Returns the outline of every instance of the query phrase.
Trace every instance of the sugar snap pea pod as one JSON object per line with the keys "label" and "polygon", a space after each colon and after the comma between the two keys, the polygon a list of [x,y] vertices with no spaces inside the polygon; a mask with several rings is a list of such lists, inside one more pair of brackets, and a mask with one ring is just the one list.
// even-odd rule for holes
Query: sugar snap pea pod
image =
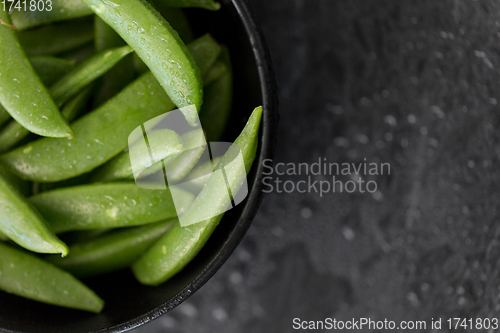
{"label": "sugar snap pea pod", "polygon": [[60,253],[65,256],[68,251],[67,246],[59,240],[47,226],[46,222],[38,212],[27,203],[23,196],[0,175],[0,230],[12,240],[19,245],[34,252],[43,253]]}
{"label": "sugar snap pea pod", "polygon": [[[113,183],[111,184],[92,184],[54,190],[36,195],[29,198],[29,202],[34,205],[47,220],[52,230],[57,233],[78,230],[86,230],[100,228],[109,228],[128,227],[142,225],[169,219],[177,216],[176,207],[179,213],[184,212],[194,199],[192,194],[184,190],[174,187],[164,189],[152,190],[141,188],[134,183]],[[172,200],[173,194],[180,202],[175,206]]]}
{"label": "sugar snap pea pod", "polygon": [[[65,74],[74,67],[75,63],[72,61],[67,60],[53,57],[49,56],[37,56],[29,59],[35,71],[38,75],[43,84],[47,87],[51,85],[59,78]],[[7,111],[0,105],[0,126],[9,120],[11,120],[11,118]]]}
{"label": "sugar snap pea pod", "polygon": [[[200,70],[184,43],[180,38],[178,34],[170,25],[150,4],[143,0],[115,0],[111,2],[104,0],[81,0],[86,4],[102,19],[114,29],[134,50],[149,68],[162,86],[170,98],[179,109],[194,104],[198,113],[201,106],[203,90]],[[191,113],[186,111],[187,121],[193,124],[197,117]],[[189,107],[183,110],[194,110]]]}
{"label": "sugar snap pea pod", "polygon": [[260,107],[254,110],[247,124],[235,143],[239,147],[245,164],[238,164],[238,159],[234,159],[234,150],[230,149],[224,156],[217,169],[224,168],[227,178],[227,183],[214,173],[193,203],[182,217],[185,222],[186,217],[196,222],[201,214],[211,213],[212,218],[184,227],[179,222],[135,262],[132,267],[134,274],[139,281],[146,285],[156,286],[166,281],[184,268],[199,252],[211,235],[220,221],[225,210],[230,202],[228,198],[228,187],[236,191],[241,184],[241,180],[249,171],[256,154],[259,128],[262,115],[262,108]]}
{"label": "sugar snap pea pod", "polygon": [[206,149],[206,143],[205,134],[200,130],[193,130],[182,135],[182,139],[186,150],[171,163],[165,166],[165,170],[169,183],[175,183],[181,180],[189,173],[199,160]]}
{"label": "sugar snap pea pod", "polygon": [[96,239],[85,243],[80,243],[70,247],[70,253],[68,257],[62,258],[59,256],[50,256],[45,259],[79,278],[84,278],[127,268],[145,251],[166,232],[171,228],[175,220],[169,221],[156,223],[140,227],[130,228],[114,231]]}
{"label": "sugar snap pea pod", "polygon": [[194,7],[206,9],[215,11],[220,9],[220,3],[216,2],[212,0],[153,0],[154,3],[161,3],[167,6],[172,7],[185,8]]}
{"label": "sugar snap pea pod", "polygon": [[[92,170],[99,166],[104,164],[124,150],[128,144],[128,137],[133,130],[145,122],[172,110],[175,106],[151,73],[146,73],[128,86],[107,103],[72,124],[75,134],[75,138],[69,142],[64,140],[41,139],[28,144],[0,157],[0,161],[13,173],[24,179],[37,182],[56,182],[76,177]],[[197,49],[190,51],[196,56]]]}
{"label": "sugar snap pea pod", "polygon": [[79,65],[72,71],[57,82],[50,88],[50,92],[57,104],[60,105],[64,103],[79,92],[84,87],[102,75],[127,55],[131,53],[132,49],[128,46],[125,46],[103,51],[93,56]]}
{"label": "sugar snap pea pod", "polygon": [[[12,117],[24,127],[32,132],[43,136],[56,137],[70,137],[74,134],[71,129],[60,113],[39,77],[38,77],[21,47],[13,29],[10,26],[0,25],[0,103]],[[7,12],[0,10],[0,19],[7,23],[11,22]]]}
{"label": "sugar snap pea pod", "polygon": [[20,31],[46,24],[55,22],[68,20],[90,15],[94,14],[89,8],[79,0],[52,0],[47,5],[47,10],[35,10],[33,11],[28,8],[28,10],[14,10],[11,15],[12,24],[15,25],[17,30]]}
{"label": "sugar snap pea pod", "polygon": [[[149,145],[154,161],[159,161],[163,160],[166,165],[169,160],[174,160],[184,149],[182,141],[178,134],[171,130],[167,129],[150,131],[147,135]],[[91,177],[91,182],[107,182],[121,180],[134,179],[134,173],[132,167],[129,151],[122,153],[100,168],[95,171]],[[145,176],[143,173],[150,170],[154,163],[153,162],[149,150],[135,149],[131,145],[131,150],[139,153],[134,157],[136,172],[137,175],[141,174]],[[142,145],[142,141],[134,145]],[[161,170],[161,162],[159,165]],[[156,172],[157,170],[151,171]]]}
{"label": "sugar snap pea pod", "polygon": [[[0,153],[6,152],[15,146],[31,133],[23,127],[18,123],[12,120],[0,133]],[[62,114],[69,123],[74,120],[82,110],[85,103],[90,96],[91,87],[89,87],[83,91],[72,100],[65,105],[61,111]]]}
{"label": "sugar snap pea pod", "polygon": [[[135,73],[131,69],[133,66],[133,60],[132,55],[128,55],[121,60],[103,76],[99,84],[100,86],[94,100],[94,106],[98,107],[118,93],[135,79]],[[99,52],[109,49],[126,45],[122,38],[108,25],[97,16],[95,18],[95,26],[94,30],[95,36],[95,49]]]}
{"label": "sugar snap pea pod", "polygon": [[83,230],[68,232],[58,236],[67,244],[71,246],[78,243],[83,243],[91,241],[108,233],[114,229],[106,228],[101,228],[99,229],[87,230]]}
{"label": "sugar snap pea pod", "polygon": [[27,55],[31,56],[46,55],[56,55],[79,47],[93,40],[93,23],[91,19],[73,20],[61,23],[41,27],[31,30],[20,32],[18,36],[20,42]]}
{"label": "sugar snap pea pod", "polygon": [[1,274],[0,285],[0,289],[13,294],[37,301],[58,306],[98,313],[103,309],[104,301],[98,297],[95,293],[73,276],[57,267],[38,258],[30,254],[12,248],[4,244],[0,244],[0,270]]}

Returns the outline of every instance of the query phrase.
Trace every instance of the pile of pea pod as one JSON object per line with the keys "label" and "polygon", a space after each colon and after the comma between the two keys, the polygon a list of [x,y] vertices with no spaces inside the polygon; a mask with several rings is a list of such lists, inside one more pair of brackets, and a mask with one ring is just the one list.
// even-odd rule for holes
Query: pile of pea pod
{"label": "pile of pea pod", "polygon": [[[199,161],[206,145],[197,150],[189,149],[199,142],[219,141],[224,132],[231,109],[233,81],[229,50],[208,34],[195,39],[182,8],[193,7],[218,11],[220,4],[211,0],[52,0],[52,11],[35,11],[0,8],[0,290],[37,301],[64,307],[98,313],[104,308],[104,301],[80,280],[113,271],[130,268],[139,282],[152,287],[164,283],[184,268],[200,251],[219,223],[227,206],[227,188],[238,189],[242,186],[241,175],[248,174],[256,155],[262,107],[256,107],[235,143],[239,148],[244,162],[226,169],[226,184],[222,184],[212,175],[201,176],[201,171],[216,164],[215,171],[229,165],[233,159],[230,151],[206,163]],[[132,131],[146,122],[177,108],[183,110],[187,122],[193,126],[199,118],[206,137],[202,138],[189,132],[181,136],[159,130],[148,135],[150,142],[166,148],[160,150],[165,166],[175,180],[192,179],[197,193],[173,185],[162,189],[145,189],[135,184],[128,149],[128,138]],[[198,222],[208,209],[213,217],[182,228],[177,213]]]}

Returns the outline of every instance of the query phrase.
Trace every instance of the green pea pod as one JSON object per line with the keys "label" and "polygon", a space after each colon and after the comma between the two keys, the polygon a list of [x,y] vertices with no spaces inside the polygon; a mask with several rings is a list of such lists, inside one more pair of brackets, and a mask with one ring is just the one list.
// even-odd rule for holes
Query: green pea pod
{"label": "green pea pod", "polygon": [[93,40],[93,24],[92,20],[84,19],[86,20],[73,20],[61,23],[41,27],[31,30],[21,32],[17,35],[24,50],[29,56],[48,55],[56,55],[79,47]]}
{"label": "green pea pod", "polygon": [[[11,121],[0,133],[0,153],[6,152],[15,146],[30,134],[30,132],[14,121]],[[72,100],[65,105],[61,111],[62,114],[68,122],[72,122],[80,113],[83,109],[83,107],[90,96],[91,91],[93,87],[88,87],[78,95]]]}
{"label": "green pea pod", "polygon": [[64,103],[79,92],[84,87],[102,75],[127,55],[131,53],[132,49],[128,46],[107,50],[93,56],[79,65],[71,72],[56,83],[50,88],[50,92],[57,104],[60,105]]}
{"label": "green pea pod", "polygon": [[23,196],[0,175],[0,207],[2,207],[2,213],[0,216],[0,230],[12,240],[19,245],[34,252],[43,253],[60,253],[65,256],[68,252],[68,247],[60,241],[48,227],[40,214],[27,203]]}
{"label": "green pea pod", "polygon": [[42,25],[55,22],[68,20],[90,15],[94,14],[89,8],[79,0],[50,0],[50,6],[47,2],[47,10],[38,10],[38,7],[34,10],[28,9],[32,6],[27,2],[28,10],[14,10],[11,15],[12,24],[15,25],[17,30],[21,31]]}
{"label": "green pea pod", "polygon": [[[0,157],[0,161],[13,173],[24,179],[37,182],[56,182],[76,177],[92,170],[99,166],[104,164],[124,150],[128,144],[128,137],[133,130],[145,122],[170,111],[175,107],[151,73],[146,73],[128,86],[116,96],[99,108],[72,124],[76,137],[70,141],[50,139],[41,139],[28,144]],[[205,38],[205,42],[208,46],[210,41]],[[200,48],[192,51],[194,55]]]}
{"label": "green pea pod", "polygon": [[30,58],[30,61],[35,71],[39,76],[43,84],[48,87],[55,83],[56,81],[75,67],[75,61],[53,57],[54,56],[38,56]]}
{"label": "green pea pod", "polygon": [[[233,90],[233,77],[229,60],[223,60],[227,65],[227,71],[220,77],[210,84],[205,87],[205,99],[204,104],[200,113],[200,121],[206,133],[208,142],[213,142],[220,141],[227,125],[227,124],[231,110]],[[227,50],[223,52],[224,57],[228,58],[229,56]]]}
{"label": "green pea pod", "polygon": [[[174,160],[184,149],[182,141],[178,134],[171,130],[167,129],[150,131],[147,135],[149,146],[155,162],[162,160],[167,164],[169,160]],[[134,172],[132,168],[131,159],[129,151],[122,153],[100,168],[95,171],[91,177],[91,182],[107,182],[119,180],[127,180],[134,179]],[[130,151],[138,152],[134,158],[136,165],[135,174],[143,177],[147,174],[158,171],[158,169],[152,170],[153,164],[149,150],[137,149],[132,145]],[[142,142],[134,144],[142,146]],[[159,165],[161,170],[161,162]]]}
{"label": "green pea pod", "polygon": [[0,233],[0,241],[4,242],[9,240],[9,237],[8,237],[4,234],[1,232]]}
{"label": "green pea pod", "polygon": [[201,191],[213,172],[215,167],[219,164],[223,157],[217,157],[212,160],[202,163],[193,169],[189,175],[184,179],[182,187],[186,188],[194,193],[198,193]]}
{"label": "green pea pod", "polygon": [[203,78],[213,65],[219,56],[221,52],[221,47],[210,34],[206,34],[189,44],[189,51],[200,68]]}
{"label": "green pea pod", "polygon": [[[13,120],[0,132],[0,153],[8,151],[19,143],[31,133]],[[93,87],[88,87],[78,95],[72,100],[65,105],[61,111],[62,114],[68,122],[72,122],[80,113],[83,109],[83,107],[89,97]]]}
{"label": "green pea pod", "polygon": [[[35,71],[39,77],[42,82],[46,87],[51,85],[59,78],[64,75],[75,66],[75,62],[67,60],[53,57],[49,56],[38,56],[30,58],[30,61]],[[6,122],[11,119],[9,114],[0,104],[0,126]]]}
{"label": "green pea pod", "polygon": [[[12,28],[4,25],[0,25],[0,88],[0,103],[15,120],[30,131],[39,135],[53,137],[70,137],[74,134],[71,129],[60,113],[57,107],[26,57]],[[0,10],[0,19],[7,24],[11,21],[7,12]]]}
{"label": "green pea pod", "polygon": [[[112,68],[102,77],[96,97],[94,99],[94,106],[99,107],[118,93],[134,80],[136,74],[131,69],[133,66],[133,59],[132,55],[128,55]],[[99,52],[104,51],[109,49],[126,45],[122,38],[108,25],[97,16],[95,18],[95,49]]]}
{"label": "green pea pod", "polygon": [[[58,233],[77,230],[86,230],[100,228],[112,228],[138,226],[177,217],[177,211],[184,212],[194,199],[192,194],[184,190],[174,187],[164,190],[152,190],[141,188],[134,183],[113,183],[111,184],[94,184],[60,189],[42,193],[29,198],[29,202],[34,205],[47,220],[52,230]],[[176,205],[172,202],[171,192],[176,198]]]}
{"label": "green pea pod", "polygon": [[12,248],[4,244],[0,244],[0,270],[1,274],[0,285],[0,289],[13,294],[37,301],[54,305],[97,313],[101,312],[104,305],[104,301],[98,297],[95,293],[74,277],[68,273],[30,254]]}
{"label": "green pea pod", "polygon": [[[150,4],[143,0],[115,0],[111,2],[104,0],[81,0],[86,4],[102,19],[114,29],[134,50],[149,68],[176,106],[182,108],[191,105],[196,106],[196,113],[201,109],[203,89],[200,71],[191,54],[177,33],[170,25]],[[186,119],[193,125],[197,117],[190,112],[186,112]],[[186,108],[183,110],[192,110],[192,108]]]}
{"label": "green pea pod", "polygon": [[68,232],[58,236],[67,244],[71,246],[78,243],[82,243],[89,242],[108,233],[114,229],[106,228],[99,228],[101,229],[83,230]]}
{"label": "green pea pod", "polygon": [[164,4],[165,6],[183,8],[187,8],[192,7],[201,8],[214,11],[219,10],[221,6],[220,3],[216,2],[212,0],[152,0],[156,4]]}
{"label": "green pea pod", "polygon": [[[227,182],[221,181],[215,172],[193,203],[182,217],[185,222],[186,217],[198,222],[199,214],[213,213],[209,219],[184,227],[178,222],[132,266],[134,274],[139,281],[146,285],[156,286],[166,281],[183,269],[199,252],[211,235],[219,223],[228,204],[228,187],[234,190],[240,185],[242,176],[244,177],[249,171],[255,157],[258,143],[258,135],[262,114],[262,107],[255,109],[243,131],[235,142],[240,149],[244,161],[242,165],[234,164],[234,150],[230,149],[224,156],[217,169],[224,168],[227,178]],[[205,211],[197,211],[201,208],[206,209]],[[230,165],[239,167],[225,167]]]}
{"label": "green pea pod", "polygon": [[193,130],[182,135],[182,139],[184,143],[186,152],[184,152],[171,163],[165,166],[165,170],[169,183],[176,183],[183,179],[192,169],[197,163],[206,149],[206,140],[203,131],[199,130]]}
{"label": "green pea pod", "polygon": [[161,222],[145,226],[133,228],[129,228],[109,233],[103,236],[85,243],[80,243],[70,247],[70,253],[67,257],[63,258],[59,256],[51,256],[46,258],[48,261],[61,268],[80,278],[85,278],[123,269],[127,268],[145,251],[173,226],[173,220],[165,222]]}

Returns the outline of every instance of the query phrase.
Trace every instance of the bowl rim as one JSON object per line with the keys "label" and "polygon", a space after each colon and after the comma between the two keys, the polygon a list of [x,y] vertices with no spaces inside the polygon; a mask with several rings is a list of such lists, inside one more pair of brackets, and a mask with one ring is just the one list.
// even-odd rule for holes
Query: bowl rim
{"label": "bowl rim", "polygon": [[260,27],[256,22],[247,0],[230,0],[241,19],[252,47],[258,70],[259,80],[261,84],[262,101],[264,109],[260,141],[261,146],[260,153],[255,160],[254,164],[256,168],[256,178],[251,188],[241,215],[234,229],[218,253],[190,283],[175,295],[156,308],[136,318],[121,324],[113,326],[103,330],[94,331],[88,333],[117,333],[130,331],[151,322],[172,310],[186,300],[208,282],[229,258],[246,234],[256,215],[263,198],[263,160],[274,158],[277,140],[277,128],[279,119],[277,89],[271,58],[264,36]]}

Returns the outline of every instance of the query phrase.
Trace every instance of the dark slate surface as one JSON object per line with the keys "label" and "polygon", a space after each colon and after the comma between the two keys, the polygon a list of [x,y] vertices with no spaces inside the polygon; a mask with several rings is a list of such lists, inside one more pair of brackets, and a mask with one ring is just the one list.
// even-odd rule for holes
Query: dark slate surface
{"label": "dark slate surface", "polygon": [[[280,138],[277,162],[316,162],[320,156],[337,163],[370,161],[391,164],[391,175],[365,177],[378,183],[377,193],[334,193],[321,197],[317,194],[274,193],[267,196],[248,235],[229,261],[206,286],[174,311],[135,332],[229,333],[242,332],[290,332],[295,317],[312,320],[329,316],[344,319],[367,317],[374,319],[406,320],[457,317],[500,317],[499,291],[500,225],[498,220],[500,135],[498,130],[500,118],[500,2],[485,0],[405,0],[253,0],[252,5],[265,33],[274,62],[280,92],[281,110]],[[282,180],[302,180],[305,176],[284,176]],[[318,175],[314,180],[330,178]]]}

